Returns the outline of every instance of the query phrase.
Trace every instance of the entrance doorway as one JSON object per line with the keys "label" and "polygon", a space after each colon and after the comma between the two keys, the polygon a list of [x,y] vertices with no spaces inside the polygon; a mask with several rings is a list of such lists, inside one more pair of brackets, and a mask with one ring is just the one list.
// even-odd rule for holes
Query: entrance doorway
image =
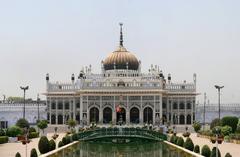
{"label": "entrance doorway", "polygon": [[117,124],[121,125],[126,123],[126,110],[124,108],[120,107],[119,106],[119,110],[118,108],[116,115],[117,113]]}
{"label": "entrance doorway", "polygon": [[103,114],[103,123],[106,123],[104,124],[109,123],[112,121],[112,109],[110,107],[106,107],[105,109],[104,107]]}
{"label": "entrance doorway", "polygon": [[135,107],[133,107],[130,111],[130,121],[131,123],[135,123],[135,124],[139,123],[139,109]]}
{"label": "entrance doorway", "polygon": [[152,124],[153,122],[153,111],[150,107],[146,107],[144,110],[144,123]]}
{"label": "entrance doorway", "polygon": [[98,108],[94,107],[90,109],[90,123],[95,122],[93,123],[98,123],[99,121],[99,112]]}

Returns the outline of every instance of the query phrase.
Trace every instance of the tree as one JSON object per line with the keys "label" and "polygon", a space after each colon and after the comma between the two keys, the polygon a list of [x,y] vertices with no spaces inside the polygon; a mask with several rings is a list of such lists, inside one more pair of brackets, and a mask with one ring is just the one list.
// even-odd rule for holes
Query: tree
{"label": "tree", "polygon": [[194,147],[194,145],[191,139],[191,138],[188,137],[185,142],[184,144],[184,148],[189,149],[187,150],[193,151]]}
{"label": "tree", "polygon": [[217,126],[221,126],[221,120],[217,118],[215,119],[213,119],[210,125],[210,129],[212,129]]}
{"label": "tree", "polygon": [[221,133],[225,136],[231,135],[229,134],[232,133],[232,127],[231,127],[227,125],[223,126],[221,129]]}
{"label": "tree", "polygon": [[37,152],[35,148],[34,148],[31,150],[30,157],[38,157],[38,156]]}
{"label": "tree", "polygon": [[182,137],[180,137],[177,139],[177,143],[175,143],[179,146],[183,147],[184,143],[184,141]]}
{"label": "tree", "polygon": [[42,136],[39,141],[38,146],[38,148],[41,154],[43,154],[49,152],[49,150],[50,146],[49,141],[46,136]]}
{"label": "tree", "polygon": [[70,128],[71,128],[71,129],[73,133],[73,129],[76,125],[76,121],[72,119],[69,119],[67,123]]}
{"label": "tree", "polygon": [[211,153],[211,151],[208,145],[204,145],[201,150],[201,155],[203,155],[205,157],[210,157]]}
{"label": "tree", "polygon": [[235,131],[236,131],[238,123],[238,119],[239,121],[238,117],[230,116],[225,116],[227,117],[223,117],[221,121],[222,126],[228,125],[228,126],[232,127],[233,134]]}
{"label": "tree", "polygon": [[16,122],[16,126],[20,127],[21,128],[29,128],[29,123],[26,119],[22,118],[21,118]]}
{"label": "tree", "polygon": [[20,127],[16,126],[11,126],[11,127],[7,129],[6,134],[7,136],[12,137],[17,137],[18,135],[22,135],[23,133],[22,129]]}
{"label": "tree", "polygon": [[200,123],[195,121],[192,126],[193,126],[193,127],[196,133],[197,132],[201,129],[201,127]]}
{"label": "tree", "polygon": [[200,153],[200,149],[199,145],[195,145],[194,150],[195,153]]}
{"label": "tree", "polygon": [[37,124],[38,128],[42,130],[44,135],[44,129],[48,127],[48,124],[46,120],[41,120],[43,121],[39,121]]}
{"label": "tree", "polygon": [[52,138],[49,142],[49,146],[50,144],[49,150],[51,151],[55,149],[56,149],[56,144],[54,140]]}
{"label": "tree", "polygon": [[216,153],[218,152],[218,157],[222,157],[221,156],[220,150],[215,147],[213,147],[211,154],[211,156],[209,157],[216,157]]}

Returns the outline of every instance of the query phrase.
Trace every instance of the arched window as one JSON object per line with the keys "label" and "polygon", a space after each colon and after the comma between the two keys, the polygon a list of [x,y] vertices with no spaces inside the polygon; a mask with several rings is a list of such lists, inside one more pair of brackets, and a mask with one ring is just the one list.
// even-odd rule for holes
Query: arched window
{"label": "arched window", "polygon": [[178,109],[178,107],[177,103],[174,103],[173,105],[173,109]]}
{"label": "arched window", "polygon": [[181,102],[180,105],[180,109],[185,109],[185,106],[183,102]]}
{"label": "arched window", "polygon": [[187,104],[187,109],[191,109],[191,103],[189,101]]}

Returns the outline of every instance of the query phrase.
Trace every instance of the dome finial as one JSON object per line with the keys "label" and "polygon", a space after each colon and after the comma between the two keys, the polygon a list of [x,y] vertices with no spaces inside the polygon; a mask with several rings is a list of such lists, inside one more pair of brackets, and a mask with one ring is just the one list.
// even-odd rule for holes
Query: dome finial
{"label": "dome finial", "polygon": [[123,36],[122,29],[123,23],[119,23],[120,27],[120,46],[123,46]]}

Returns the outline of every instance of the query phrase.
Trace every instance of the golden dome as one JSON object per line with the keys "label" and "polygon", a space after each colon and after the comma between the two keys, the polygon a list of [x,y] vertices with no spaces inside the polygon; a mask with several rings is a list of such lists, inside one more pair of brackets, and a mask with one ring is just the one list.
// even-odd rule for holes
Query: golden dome
{"label": "golden dome", "polygon": [[139,64],[138,60],[131,52],[127,51],[127,49],[121,45],[120,45],[118,49],[110,54],[109,55],[104,61],[103,63],[105,71],[106,70],[121,69],[138,70]]}

